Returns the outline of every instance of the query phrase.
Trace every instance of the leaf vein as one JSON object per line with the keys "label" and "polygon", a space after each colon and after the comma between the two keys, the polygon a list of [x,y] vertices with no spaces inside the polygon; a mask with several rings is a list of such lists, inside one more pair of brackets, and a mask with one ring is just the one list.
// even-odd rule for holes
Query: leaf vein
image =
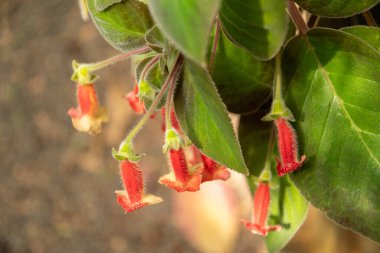
{"label": "leaf vein", "polygon": [[332,105],[334,101],[335,97],[332,97],[334,98],[330,101],[327,114],[325,121],[323,125],[322,136],[321,134],[320,140],[317,147],[317,152],[316,152],[318,155],[319,151],[319,150],[321,146],[322,140],[324,136],[326,131],[325,131],[328,120],[329,119],[332,106]]}
{"label": "leaf vein", "polygon": [[380,168],[380,162],[377,158],[372,152],[363,138],[361,134],[362,131],[358,131],[360,128],[355,124],[344,105],[344,103],[337,94],[337,93],[333,84],[328,74],[329,73],[323,66],[319,59],[317,54],[314,49],[313,45],[308,41],[310,40],[306,40],[309,46],[313,50],[311,50],[315,57],[319,68],[320,69],[322,74],[326,80],[334,96],[334,100],[336,98],[338,103],[343,111],[345,116],[350,121],[351,127],[356,131],[353,131],[357,133],[360,140],[366,149],[368,153],[377,164]]}

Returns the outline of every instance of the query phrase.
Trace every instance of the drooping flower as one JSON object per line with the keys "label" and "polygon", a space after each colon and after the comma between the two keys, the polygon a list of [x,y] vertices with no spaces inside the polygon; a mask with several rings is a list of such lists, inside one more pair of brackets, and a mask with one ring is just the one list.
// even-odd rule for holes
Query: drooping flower
{"label": "drooping flower", "polygon": [[[201,171],[201,175],[202,177],[201,182],[216,180],[226,180],[230,178],[230,173],[226,167],[219,164],[215,161],[203,154],[192,144],[193,145],[184,147],[185,151],[190,151],[191,155],[191,159],[187,160],[185,154],[184,157],[185,162],[188,166],[188,170],[197,172]],[[172,110],[170,114],[170,118],[172,127],[175,131],[165,131],[166,129],[165,120],[163,120],[162,128],[166,135],[166,144],[164,147],[164,154],[168,149],[167,144],[181,138],[180,136],[186,137],[180,126],[174,110]],[[162,111],[162,118],[165,119],[165,107],[163,107],[161,113]],[[180,145],[178,141],[175,145],[175,149]],[[171,134],[174,138],[169,138]],[[185,153],[184,151],[181,152]]]}
{"label": "drooping flower", "polygon": [[171,172],[163,176],[159,179],[159,183],[164,185],[177,191],[177,192],[192,191],[197,191],[200,189],[200,185],[202,176],[200,170],[190,171],[186,161],[184,152],[181,146],[178,150],[174,149],[173,148],[169,149],[169,160],[172,168]]}
{"label": "drooping flower", "polygon": [[120,169],[122,181],[124,186],[124,190],[115,191],[117,198],[117,203],[124,209],[126,213],[132,212],[145,206],[159,203],[163,201],[162,198],[152,195],[145,195],[144,192],[143,177],[142,172],[138,166],[137,162],[133,162],[128,160],[122,160],[120,163]]}
{"label": "drooping flower", "polygon": [[229,170],[224,166],[218,163],[205,155],[201,154],[201,158],[203,162],[202,178],[202,182],[210,181],[215,180],[225,180],[229,179],[231,175]]}
{"label": "drooping flower", "polygon": [[78,108],[71,108],[68,112],[68,114],[72,119],[73,126],[79,131],[84,132],[91,134],[97,134],[101,133],[102,128],[102,124],[108,121],[105,108],[99,106],[97,95],[93,83],[86,84],[84,85],[79,83],[77,86],[77,92]]}
{"label": "drooping flower", "polygon": [[183,135],[181,130],[176,116],[174,110],[171,111],[169,116],[170,124],[169,128],[165,123],[165,115],[166,111],[164,107],[162,110],[162,116],[163,120],[162,129],[165,133],[165,143],[163,147],[163,153],[168,153],[168,159],[171,166],[172,170],[171,172],[163,176],[159,179],[159,183],[164,185],[177,191],[177,192],[192,191],[197,191],[200,189],[201,177],[202,177],[200,168],[192,166],[189,168],[186,158],[184,150],[184,144],[181,135]]}
{"label": "drooping flower", "polygon": [[284,174],[289,173],[295,170],[301,166],[305,160],[306,156],[302,154],[300,162],[298,159],[298,150],[295,132],[288,122],[285,118],[279,118],[275,120],[275,124],[277,129],[278,143],[278,148],[281,156],[281,160],[277,159],[277,171],[279,176],[283,176]]}
{"label": "drooping flower", "polygon": [[253,204],[252,221],[242,220],[242,222],[252,233],[261,235],[265,236],[271,231],[279,231],[282,227],[279,225],[268,226],[267,224],[268,214],[270,202],[270,187],[268,182],[263,181],[259,183],[253,198]]}
{"label": "drooping flower", "polygon": [[145,113],[146,109],[144,103],[138,96],[139,89],[137,83],[134,87],[134,89],[128,93],[125,97],[126,99],[129,103],[134,112],[138,114],[142,114]]}
{"label": "drooping flower", "polygon": [[201,153],[198,148],[194,145],[191,145],[191,147],[189,147],[189,152],[190,150],[191,157],[189,161],[190,166],[195,167],[199,167],[202,171],[202,183],[205,182],[215,180],[224,180],[224,181],[230,178],[231,174],[229,170],[224,166],[218,163],[211,158]]}

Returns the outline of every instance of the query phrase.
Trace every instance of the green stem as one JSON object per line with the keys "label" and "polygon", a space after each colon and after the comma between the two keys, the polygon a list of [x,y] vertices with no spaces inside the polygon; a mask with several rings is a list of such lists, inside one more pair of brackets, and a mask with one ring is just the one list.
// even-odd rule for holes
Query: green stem
{"label": "green stem", "polygon": [[268,146],[266,157],[265,163],[264,170],[269,170],[270,172],[271,156],[273,152],[274,144],[275,140],[274,135],[275,137],[275,132],[273,126],[271,127],[271,131]]}
{"label": "green stem", "polygon": [[172,128],[171,117],[170,119],[171,109],[171,103],[172,97],[174,93],[175,81],[174,81],[170,84],[168,93],[167,98],[165,105],[165,122],[166,130],[170,129]]}
{"label": "green stem", "polygon": [[271,156],[273,152],[274,144],[274,129],[272,125],[269,141],[268,144],[268,148],[264,167],[259,176],[259,179],[260,181],[271,182],[272,177],[271,168]]}
{"label": "green stem", "polygon": [[151,50],[148,46],[146,46],[130,51],[124,53],[110,58],[96,63],[84,64],[80,64],[81,67],[85,67],[90,72],[95,71],[108,66],[115,63],[125,59],[133,55],[141,53],[145,53]]}
{"label": "green stem", "polygon": [[287,9],[290,16],[296,26],[302,35],[306,35],[309,29],[307,25],[301,15],[298,8],[294,2],[293,0],[288,0],[286,1],[287,7]]}
{"label": "green stem", "polygon": [[281,53],[278,53],[275,58],[275,78],[274,82],[275,88],[274,86],[275,92],[274,100],[281,100],[282,102],[281,84],[282,79],[281,68]]}
{"label": "green stem", "polygon": [[169,85],[177,74],[177,73],[182,65],[183,60],[183,56],[179,55],[173,68],[173,69],[166,80],[160,91],[157,95],[155,99],[148,110],[136,125],[130,132],[125,139],[124,143],[131,143],[134,138],[141,129],[146,123],[150,117],[154,112],[159,102],[165,93]]}
{"label": "green stem", "polygon": [[216,53],[219,40],[220,33],[221,27],[220,22],[218,17],[216,17],[215,20],[215,34],[213,42],[212,50],[210,58],[210,60],[208,68],[210,74],[212,74],[213,70]]}
{"label": "green stem", "polygon": [[178,79],[179,71],[178,71],[173,79],[171,84],[170,84],[166,102],[165,107],[165,119],[166,129],[168,129],[172,128],[171,117],[170,117],[172,109],[173,109],[173,105],[174,93],[176,85],[176,80]]}
{"label": "green stem", "polygon": [[140,80],[145,80],[145,77],[148,71],[152,68],[155,63],[157,63],[160,57],[160,55],[155,56],[150,62],[149,60],[149,62],[144,68],[140,76]]}

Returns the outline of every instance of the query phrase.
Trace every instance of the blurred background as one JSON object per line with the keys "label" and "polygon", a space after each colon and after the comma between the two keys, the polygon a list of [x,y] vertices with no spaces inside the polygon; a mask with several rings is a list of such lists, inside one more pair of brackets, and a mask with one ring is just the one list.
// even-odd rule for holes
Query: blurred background
{"label": "blurred background", "polygon": [[[100,71],[101,79],[96,83],[101,102],[108,108],[110,120],[104,129],[103,134],[95,137],[79,133],[74,130],[66,113],[69,108],[76,106],[75,95],[75,84],[70,81],[72,59],[82,62],[94,62],[118,53],[101,38],[92,22],[81,21],[77,1],[0,0],[0,253],[90,253],[160,252],[164,253],[191,252],[239,253],[248,252],[266,252],[261,238],[248,232],[239,223],[240,217],[249,215],[241,194],[230,196],[236,184],[211,183],[199,193],[192,195],[176,193],[156,183],[160,175],[167,173],[166,158],[160,153],[163,142],[159,118],[153,119],[138,137],[137,150],[148,154],[142,161],[148,191],[165,199],[163,203],[126,215],[115,201],[114,190],[121,189],[117,163],[111,156],[111,147],[117,147],[127,131],[138,119],[122,97],[134,86],[130,62],[124,62]],[[307,220],[282,253],[370,253],[380,252],[379,245],[352,232],[339,227],[311,206]]]}

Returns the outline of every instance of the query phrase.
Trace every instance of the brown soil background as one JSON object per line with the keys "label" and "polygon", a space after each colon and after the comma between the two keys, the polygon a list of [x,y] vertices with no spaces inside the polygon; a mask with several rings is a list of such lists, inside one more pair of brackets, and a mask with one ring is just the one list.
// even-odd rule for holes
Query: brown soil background
{"label": "brown soil background", "polygon": [[[111,148],[117,145],[136,119],[121,96],[132,88],[133,80],[128,63],[123,63],[99,72],[101,76],[98,87],[101,99],[110,112],[110,121],[101,136],[93,137],[78,133],[72,127],[66,111],[75,104],[75,86],[70,80],[72,59],[82,62],[90,62],[106,58],[117,53],[100,36],[91,22],[85,23],[81,21],[76,1],[0,0],[0,253],[86,253],[163,252],[196,252],[178,232],[171,219],[171,192],[154,181],[166,171],[166,163],[161,154],[162,139],[157,119],[144,130],[136,148],[150,154],[144,159],[143,166],[151,168],[149,177],[155,180],[146,182],[149,191],[161,196],[166,200],[163,204],[141,210],[131,215],[125,215],[115,203],[114,190],[120,188],[117,164],[110,155]],[[312,207],[308,218],[293,240],[283,251],[298,253],[370,253],[380,252],[380,246],[336,225]],[[242,229],[234,252],[261,252],[255,237]]]}

